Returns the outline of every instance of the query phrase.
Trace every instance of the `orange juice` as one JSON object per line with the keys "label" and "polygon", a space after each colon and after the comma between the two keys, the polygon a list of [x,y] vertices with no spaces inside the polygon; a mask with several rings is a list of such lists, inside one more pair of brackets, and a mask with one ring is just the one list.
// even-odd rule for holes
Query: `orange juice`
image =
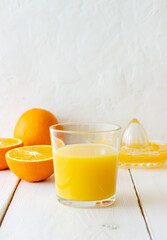
{"label": "orange juice", "polygon": [[55,178],[58,196],[64,199],[72,200],[77,201],[94,201],[99,200],[106,199],[114,195],[116,190],[117,163],[118,157],[118,153],[110,146],[99,144],[77,144],[73,145],[70,145],[59,148],[56,151],[53,155],[54,161],[55,174]]}

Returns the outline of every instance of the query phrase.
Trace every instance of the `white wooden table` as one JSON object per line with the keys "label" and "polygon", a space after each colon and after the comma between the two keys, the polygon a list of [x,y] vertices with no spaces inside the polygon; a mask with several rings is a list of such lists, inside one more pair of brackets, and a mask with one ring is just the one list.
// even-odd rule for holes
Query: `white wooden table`
{"label": "white wooden table", "polygon": [[90,240],[155,240],[167,240],[167,166],[160,169],[142,170],[137,170],[119,169],[118,173],[117,196],[116,203],[110,207],[98,209],[85,209],[73,208],[61,205],[56,201],[54,176],[52,176],[45,181],[37,183],[30,183],[21,181],[8,170],[0,171],[0,240]]}

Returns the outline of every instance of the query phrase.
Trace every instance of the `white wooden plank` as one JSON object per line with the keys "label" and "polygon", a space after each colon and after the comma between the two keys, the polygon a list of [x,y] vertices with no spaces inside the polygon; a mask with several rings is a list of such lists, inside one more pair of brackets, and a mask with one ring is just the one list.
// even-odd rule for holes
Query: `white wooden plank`
{"label": "white wooden plank", "polygon": [[145,170],[131,170],[131,171],[141,203],[144,213],[147,222],[152,235],[153,239],[160,240],[166,240],[167,238],[167,166],[164,166],[164,168]]}
{"label": "white wooden plank", "polygon": [[16,187],[19,181],[19,179],[9,170],[1,170],[0,173],[0,225],[7,208],[10,202]]}
{"label": "white wooden plank", "polygon": [[96,208],[92,209],[82,209],[63,206],[56,201],[55,186],[53,176],[44,182],[34,183],[29,183],[22,181],[19,185],[3,222],[0,234],[0,238],[9,240],[13,239],[36,240],[38,239],[43,240],[68,240],[78,239],[81,240],[123,240],[121,239],[130,240],[145,240],[150,239],[142,216],[138,205],[137,200],[131,179],[128,170],[119,170],[117,198],[115,205],[105,208],[100,209]]}

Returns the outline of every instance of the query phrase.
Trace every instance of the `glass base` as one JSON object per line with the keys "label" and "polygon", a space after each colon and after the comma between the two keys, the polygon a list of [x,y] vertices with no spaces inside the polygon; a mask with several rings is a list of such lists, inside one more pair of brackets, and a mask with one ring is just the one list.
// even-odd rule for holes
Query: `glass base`
{"label": "glass base", "polygon": [[114,203],[116,199],[116,195],[113,195],[113,196],[107,199],[95,201],[79,201],[67,200],[62,198],[58,196],[57,195],[57,200],[62,204],[73,207],[86,208],[93,208],[106,207],[113,204]]}
{"label": "glass base", "polygon": [[123,162],[119,162],[119,166],[121,167],[125,167],[125,168],[129,167],[136,168],[153,168],[160,167],[165,163],[163,162],[154,162],[146,163],[148,162],[144,163],[135,163]]}

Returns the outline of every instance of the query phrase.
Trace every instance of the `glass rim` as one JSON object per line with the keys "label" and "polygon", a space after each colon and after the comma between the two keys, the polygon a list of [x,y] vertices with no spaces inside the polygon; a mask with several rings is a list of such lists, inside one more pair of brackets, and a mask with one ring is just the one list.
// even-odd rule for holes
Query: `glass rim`
{"label": "glass rim", "polygon": [[[52,131],[64,133],[71,133],[84,134],[93,133],[93,134],[100,133],[98,134],[103,133],[109,133],[116,132],[121,130],[121,126],[117,124],[109,122],[68,122],[64,123],[61,123],[55,124],[49,127],[50,131]],[[108,125],[107,124],[112,126],[116,128],[113,129],[98,131],[84,131],[70,130],[66,130],[56,129],[54,128],[58,126],[71,125],[69,124],[74,125],[93,125],[97,124],[100,125],[104,124]]]}

